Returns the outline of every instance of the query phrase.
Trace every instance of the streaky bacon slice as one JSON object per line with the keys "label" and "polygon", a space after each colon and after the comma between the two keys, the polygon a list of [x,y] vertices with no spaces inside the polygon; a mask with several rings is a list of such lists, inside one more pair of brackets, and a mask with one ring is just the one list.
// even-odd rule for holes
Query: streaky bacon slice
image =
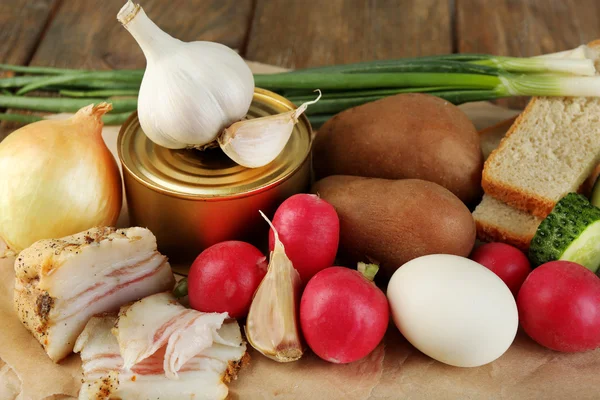
{"label": "streaky bacon slice", "polygon": [[21,252],[15,262],[16,277],[14,299],[17,313],[23,323],[42,345],[50,358],[57,363],[72,351],[75,341],[91,317],[96,314],[119,310],[120,306],[152,294],[172,289],[175,281],[167,258],[157,251],[156,237],[148,229],[136,227],[125,229],[101,227],[63,238],[39,241]]}
{"label": "streaky bacon slice", "polygon": [[122,306],[114,333],[118,339],[121,354],[124,360],[124,368],[129,369],[151,356],[160,348],[166,346],[164,361],[164,369],[166,376],[172,379],[177,379],[179,371],[191,358],[209,348],[216,342],[222,344],[232,346],[237,346],[241,343],[230,342],[219,335],[218,331],[228,317],[228,313],[204,313],[187,308],[180,304],[171,293],[167,292],[149,296],[128,306]]}
{"label": "streaky bacon slice", "polygon": [[168,345],[162,346],[155,352],[129,369],[125,369],[114,327],[117,322],[117,316],[104,314],[92,318],[88,323],[76,342],[75,351],[81,354],[84,379],[79,395],[79,400],[114,399],[141,400],[225,399],[229,393],[226,383],[235,376],[246,354],[246,346],[242,339],[240,328],[235,320],[226,320],[218,331],[218,336],[222,343],[215,342],[209,347],[192,357],[178,369],[177,379],[168,379],[163,368]]}

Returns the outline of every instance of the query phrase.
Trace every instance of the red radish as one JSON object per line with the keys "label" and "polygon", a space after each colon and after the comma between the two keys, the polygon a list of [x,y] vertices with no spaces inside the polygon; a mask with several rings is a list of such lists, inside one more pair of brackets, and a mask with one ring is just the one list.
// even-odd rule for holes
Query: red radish
{"label": "red radish", "polygon": [[[333,206],[316,195],[308,194],[297,194],[284,201],[277,210],[272,221],[279,234],[280,239],[285,248],[285,252],[292,262],[295,269],[299,272],[301,279],[305,283],[318,272],[333,265],[338,248],[339,238],[339,218]],[[269,247],[272,252],[274,247],[274,238],[272,228],[269,234]]]}
{"label": "red radish", "polygon": [[250,244],[239,241],[226,241],[214,245],[203,251],[196,259],[190,269],[188,279],[188,294],[191,307],[201,312],[227,312],[231,318],[245,317],[248,313],[253,296],[256,290],[266,273],[268,265],[266,257],[255,247]]}
{"label": "red radish", "polygon": [[528,335],[541,345],[557,351],[568,352],[576,352],[590,350],[600,347],[600,279],[588,269],[576,263],[565,261],[554,261],[541,265],[532,272],[525,281],[518,295],[517,302],[521,324]]}
{"label": "red radish", "polygon": [[505,243],[487,243],[476,249],[471,255],[471,259],[489,269],[502,279],[502,280],[509,288],[515,297],[516,297],[523,283],[531,271],[531,266],[527,257],[518,249]]}
{"label": "red radish", "polygon": [[382,341],[389,322],[389,308],[386,296],[372,281],[378,269],[376,265],[359,263],[359,271],[343,267],[331,267],[318,272],[306,285],[300,304],[300,320],[302,332],[309,347],[321,358],[327,361],[340,364],[353,362],[367,356]]}

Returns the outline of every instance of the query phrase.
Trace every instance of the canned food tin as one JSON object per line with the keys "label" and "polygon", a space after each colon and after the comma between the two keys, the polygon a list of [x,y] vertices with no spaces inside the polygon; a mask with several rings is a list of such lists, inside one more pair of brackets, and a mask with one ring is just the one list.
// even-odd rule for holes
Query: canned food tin
{"label": "canned food tin", "polygon": [[[227,240],[245,240],[258,245],[264,243],[269,226],[260,215],[259,210],[271,217],[279,204],[291,195],[306,191],[310,184],[312,130],[308,120],[303,114],[295,126],[290,139],[283,151],[272,163],[260,168],[251,169],[240,166],[228,158],[219,148],[202,151],[194,150],[170,150],[154,144],[142,131],[135,112],[122,127],[118,137],[118,154],[123,167],[124,183],[130,218],[130,225],[147,227],[155,234],[160,251],[176,262],[190,262],[204,249],[216,243]],[[248,119],[277,114],[295,109],[295,105],[284,98],[267,90],[255,89],[254,97],[248,113]]]}

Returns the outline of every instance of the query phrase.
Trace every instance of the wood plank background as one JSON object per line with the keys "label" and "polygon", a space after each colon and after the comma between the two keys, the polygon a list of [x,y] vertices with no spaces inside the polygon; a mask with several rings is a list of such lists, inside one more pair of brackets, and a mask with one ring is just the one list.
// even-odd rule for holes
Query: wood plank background
{"label": "wood plank background", "polygon": [[[220,42],[237,49],[247,59],[292,68],[298,68],[382,59],[456,52],[476,52],[503,55],[526,56],[564,50],[600,37],[600,5],[598,0],[238,0],[139,0],[147,13],[161,28],[182,40],[208,40]],[[132,38],[116,20],[116,14],[126,0],[0,0],[0,63],[97,69],[142,68],[146,65],[143,54]],[[502,100],[505,105],[519,107],[523,105],[523,99]],[[4,125],[4,136],[10,128]]]}

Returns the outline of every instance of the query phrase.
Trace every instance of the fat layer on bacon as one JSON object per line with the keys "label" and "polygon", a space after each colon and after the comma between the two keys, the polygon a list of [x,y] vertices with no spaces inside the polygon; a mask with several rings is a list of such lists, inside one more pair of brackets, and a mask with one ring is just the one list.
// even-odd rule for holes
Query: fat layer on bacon
{"label": "fat layer on bacon", "polygon": [[160,293],[145,298],[127,307],[122,307],[119,316],[118,322],[114,332],[118,339],[121,354],[124,360],[124,368],[129,369],[152,355],[159,349],[165,346],[164,369],[167,377],[176,379],[179,371],[186,362],[198,354],[212,346],[213,342],[231,346],[239,346],[240,342],[229,342],[219,335],[219,330],[228,317],[228,313],[204,313],[189,309],[179,304],[171,293]]}
{"label": "fat layer on bacon", "polygon": [[[161,399],[225,399],[229,391],[225,382],[234,377],[246,353],[246,346],[242,339],[239,326],[235,320],[224,321],[213,331],[214,323],[212,319],[193,320],[186,316],[193,313],[197,316],[221,316],[221,314],[207,314],[192,310],[188,313],[181,313],[182,306],[175,306],[173,296],[163,294],[151,296],[129,307],[123,307],[118,318],[114,315],[104,315],[93,317],[77,340],[75,350],[81,354],[84,377],[79,400],[104,399],[156,400]],[[171,348],[181,364],[174,375],[168,375],[165,370],[170,338],[178,342]],[[145,354],[130,367],[125,367],[122,354],[129,352],[129,345],[136,349],[134,354]],[[172,319],[163,317],[167,309],[170,316],[183,319],[188,323],[165,326]],[[152,351],[139,351],[138,341],[146,343],[148,336],[152,341]],[[156,350],[152,339],[157,332],[159,337],[168,336]],[[153,318],[150,306],[157,307],[157,319]],[[189,329],[201,323],[206,325],[206,329]],[[136,316],[137,312],[150,314],[142,318]],[[205,344],[199,347],[196,342]]]}
{"label": "fat layer on bacon", "polygon": [[15,284],[14,301],[17,313],[21,321],[38,340],[53,361],[58,362],[72,351],[76,340],[90,318],[96,314],[117,310],[122,305],[149,295],[171,289],[176,282],[166,257],[157,252],[156,238],[148,229],[135,227],[126,229],[104,227],[93,229],[60,239],[38,241],[20,253],[15,263],[16,280]]}

